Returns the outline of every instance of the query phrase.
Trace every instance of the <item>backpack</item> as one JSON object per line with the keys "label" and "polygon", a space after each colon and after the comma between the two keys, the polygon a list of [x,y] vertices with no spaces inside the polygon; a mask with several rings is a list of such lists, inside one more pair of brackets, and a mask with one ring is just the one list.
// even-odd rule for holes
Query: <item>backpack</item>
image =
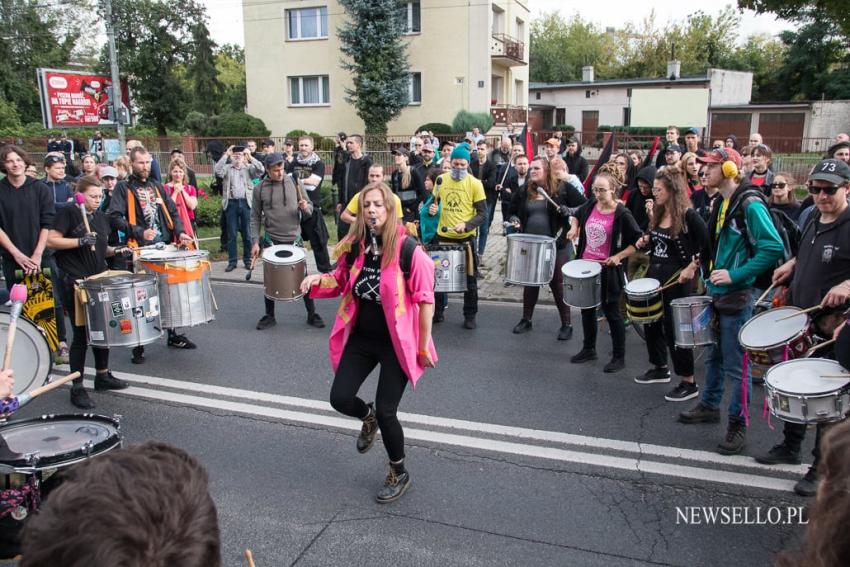
{"label": "backpack", "polygon": [[[409,279],[412,266],[412,260],[415,250],[419,244],[415,238],[406,235],[402,243],[399,262],[405,280]],[[359,240],[352,243],[351,249],[346,255],[346,262],[350,268],[353,264],[359,253]]]}
{"label": "backpack", "polygon": [[801,232],[797,223],[782,211],[770,208],[767,200],[762,190],[750,189],[744,191],[739,198],[740,205],[735,215],[737,225],[740,229],[745,239],[750,257],[754,255],[754,248],[756,243],[751,240],[744,217],[746,209],[750,203],[759,200],[766,207],[774,228],[779,235],[783,245],[783,254],[775,265],[757,276],[753,287],[760,289],[766,289],[771,286],[773,271],[778,267],[797,255],[801,238]]}

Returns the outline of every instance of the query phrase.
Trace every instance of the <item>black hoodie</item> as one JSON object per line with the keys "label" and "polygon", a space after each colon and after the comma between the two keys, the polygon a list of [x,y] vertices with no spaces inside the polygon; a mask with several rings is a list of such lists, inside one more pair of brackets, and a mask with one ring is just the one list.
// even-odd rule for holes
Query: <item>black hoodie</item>
{"label": "black hoodie", "polygon": [[[7,235],[13,244],[26,256],[31,256],[37,246],[40,230],[53,228],[55,213],[54,201],[52,191],[41,181],[26,176],[22,187],[14,188],[6,176],[0,182],[0,227]],[[11,260],[12,256],[7,249],[3,249],[2,254],[5,259]]]}
{"label": "black hoodie", "polygon": [[[652,196],[651,189],[649,195],[644,195],[637,185],[629,195],[626,205],[626,207],[631,213],[641,230],[646,231],[649,224],[649,218],[646,212],[646,201],[651,200]],[[656,172],[656,168],[650,165],[639,170],[636,177],[635,184],[637,184],[637,180],[644,180],[651,188],[654,183]]]}
{"label": "black hoodie", "polygon": [[846,246],[850,239],[850,207],[847,207],[835,221],[827,225],[820,224],[820,212],[815,210],[803,229],[790,288],[791,294],[791,304],[797,307],[806,308],[819,304],[828,291],[836,285],[850,278],[850,247]]}
{"label": "black hoodie", "polygon": [[577,149],[574,155],[571,156],[567,151],[564,155],[564,160],[568,168],[568,172],[577,176],[583,184],[589,173],[589,168],[587,160],[582,155],[582,146],[580,142],[577,142]]}

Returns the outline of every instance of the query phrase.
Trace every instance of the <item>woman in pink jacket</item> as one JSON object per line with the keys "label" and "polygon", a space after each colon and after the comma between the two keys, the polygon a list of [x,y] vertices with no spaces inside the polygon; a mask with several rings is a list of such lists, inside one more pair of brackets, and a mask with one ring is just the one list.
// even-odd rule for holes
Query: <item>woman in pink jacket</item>
{"label": "woman in pink jacket", "polygon": [[[382,183],[371,183],[361,191],[357,217],[349,233],[336,247],[337,268],[334,273],[307,276],[300,288],[314,298],[342,297],[329,342],[331,362],[335,373],[329,401],[338,412],[363,420],[362,430],[357,440],[357,449],[361,454],[369,450],[379,428],[390,460],[388,477],[376,497],[378,503],[387,503],[399,499],[412,483],[404,464],[404,434],[397,417],[397,409],[408,380],[414,386],[426,368],[434,367],[437,357],[431,337],[431,324],[434,306],[434,265],[428,255],[409,237],[398,221],[396,203],[388,186]],[[365,403],[356,393],[378,363],[381,367],[374,405]]]}

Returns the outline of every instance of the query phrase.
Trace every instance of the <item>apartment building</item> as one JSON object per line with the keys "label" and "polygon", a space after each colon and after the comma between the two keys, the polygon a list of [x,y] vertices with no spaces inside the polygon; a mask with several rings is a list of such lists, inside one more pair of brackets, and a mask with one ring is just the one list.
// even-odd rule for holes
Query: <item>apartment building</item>
{"label": "apartment building", "polygon": [[[410,68],[410,102],[398,118],[388,125],[389,134],[407,135],[426,122],[450,123],[458,111],[490,112],[497,124],[525,121],[528,92],[528,57],[530,14],[528,5],[518,0],[477,0],[471,3],[452,0],[399,1],[408,22],[404,40],[408,45]],[[336,30],[345,22],[345,11],[335,0],[242,0],[245,30],[245,54],[249,113],[262,119],[275,137],[297,128],[330,135],[338,131],[362,132],[365,128],[352,106],[345,101],[345,88],[352,85],[351,75],[340,66],[342,55]]]}

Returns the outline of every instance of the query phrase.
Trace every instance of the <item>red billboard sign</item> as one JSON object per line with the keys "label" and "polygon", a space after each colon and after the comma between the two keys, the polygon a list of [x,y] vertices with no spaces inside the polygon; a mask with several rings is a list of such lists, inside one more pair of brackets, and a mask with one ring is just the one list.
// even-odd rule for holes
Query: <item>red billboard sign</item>
{"label": "red billboard sign", "polygon": [[[39,85],[44,127],[49,128],[89,127],[114,125],[116,121],[108,119],[111,102],[108,88],[113,84],[110,76],[73,71],[46,69],[38,69]],[[122,83],[122,101],[125,106],[129,106],[129,93],[126,83]]]}

